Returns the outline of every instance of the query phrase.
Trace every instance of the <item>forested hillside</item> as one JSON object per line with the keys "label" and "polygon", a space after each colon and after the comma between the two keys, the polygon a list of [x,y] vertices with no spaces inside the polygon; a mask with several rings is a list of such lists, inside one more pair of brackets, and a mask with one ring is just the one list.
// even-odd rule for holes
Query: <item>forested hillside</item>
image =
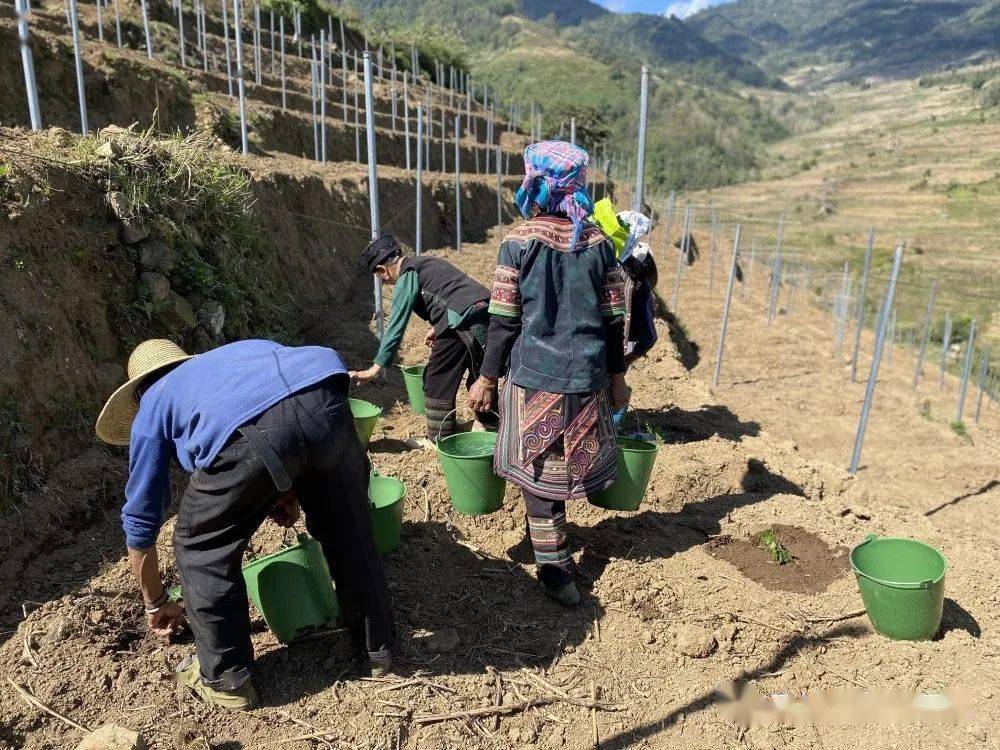
{"label": "forested hillside", "polygon": [[562,0],[428,0],[351,0],[346,4],[374,28],[415,30],[427,36],[453,35],[452,53],[469,66],[478,81],[488,83],[505,102],[539,103],[545,134],[567,133],[570,119],[576,117],[578,141],[599,154],[600,161],[619,152],[618,165],[631,156],[638,112],[639,71],[643,62],[651,65],[652,99],[650,114],[649,167],[650,187],[704,187],[741,181],[757,174],[761,145],[784,135],[788,129],[746,87],[781,87],[777,79],[769,79],[756,64],[727,53],[674,18],[637,14],[614,14],[593,3]]}
{"label": "forested hillside", "polygon": [[847,0],[839,3],[820,0],[740,0],[705,10],[686,21],[686,26],[732,55],[738,55],[759,63],[774,73],[797,67],[835,63],[838,74],[847,76],[868,74],[906,76],[950,63],[969,62],[996,55],[1000,49],[1000,0]]}

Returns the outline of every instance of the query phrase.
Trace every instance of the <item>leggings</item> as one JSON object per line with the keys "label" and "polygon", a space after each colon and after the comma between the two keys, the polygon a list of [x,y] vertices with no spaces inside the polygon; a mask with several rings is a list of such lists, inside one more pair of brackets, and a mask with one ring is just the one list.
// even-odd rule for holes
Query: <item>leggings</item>
{"label": "leggings", "polygon": [[526,509],[526,519],[528,530],[535,557],[539,581],[543,584],[552,587],[559,587],[571,582],[575,571],[574,561],[571,557],[566,529],[565,501],[551,501],[537,496],[527,490],[523,490]]}

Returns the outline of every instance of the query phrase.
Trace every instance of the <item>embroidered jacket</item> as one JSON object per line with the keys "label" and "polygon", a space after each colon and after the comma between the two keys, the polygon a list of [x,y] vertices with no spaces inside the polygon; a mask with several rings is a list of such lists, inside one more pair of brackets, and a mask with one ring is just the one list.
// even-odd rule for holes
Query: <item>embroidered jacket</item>
{"label": "embroidered jacket", "polygon": [[541,215],[516,226],[501,242],[490,305],[491,314],[521,319],[521,333],[510,356],[509,379],[518,386],[555,393],[589,393],[608,387],[608,377],[605,347],[605,322],[625,313],[624,272],[616,259],[613,245],[596,226],[586,225],[574,250],[568,248],[573,235],[573,224],[568,218],[554,215]]}

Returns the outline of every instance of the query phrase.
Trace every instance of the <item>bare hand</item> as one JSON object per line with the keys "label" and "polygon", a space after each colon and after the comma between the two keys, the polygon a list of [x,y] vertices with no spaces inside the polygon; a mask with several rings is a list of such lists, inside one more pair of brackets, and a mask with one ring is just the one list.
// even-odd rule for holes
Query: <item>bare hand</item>
{"label": "bare hand", "polygon": [[148,626],[153,634],[162,637],[168,637],[177,631],[183,622],[184,609],[183,605],[169,599],[154,613],[147,615]]}
{"label": "bare hand", "polygon": [[299,502],[295,493],[291,491],[280,496],[275,505],[269,513],[269,517],[273,522],[282,527],[288,528],[294,525],[300,517],[301,511]]}
{"label": "bare hand", "polygon": [[426,346],[431,347],[434,343],[436,339],[436,334],[434,328],[430,327],[427,331],[424,338],[424,342]]}
{"label": "bare hand", "polygon": [[359,385],[371,383],[378,377],[382,370],[380,366],[376,364],[366,370],[360,371],[350,371],[349,374],[352,381]]}
{"label": "bare hand", "polygon": [[628,406],[631,396],[631,391],[628,387],[625,380],[624,374],[614,374],[611,376],[610,393],[610,405],[613,412],[616,412]]}
{"label": "bare hand", "polygon": [[473,384],[469,390],[468,403],[469,408],[477,413],[486,412],[493,408],[494,395],[497,389],[497,384],[495,380],[480,376]]}

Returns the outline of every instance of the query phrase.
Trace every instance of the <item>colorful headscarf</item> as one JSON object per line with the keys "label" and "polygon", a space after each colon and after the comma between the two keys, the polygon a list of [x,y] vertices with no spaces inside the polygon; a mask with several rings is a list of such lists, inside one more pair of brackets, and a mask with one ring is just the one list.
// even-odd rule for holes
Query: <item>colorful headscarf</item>
{"label": "colorful headscarf", "polygon": [[515,196],[515,202],[524,218],[531,218],[535,204],[545,213],[565,213],[574,223],[574,233],[569,247],[575,248],[586,219],[593,211],[593,203],[586,189],[587,183],[586,170],[589,159],[586,151],[565,141],[544,141],[530,144],[524,153],[525,174],[522,184]]}

